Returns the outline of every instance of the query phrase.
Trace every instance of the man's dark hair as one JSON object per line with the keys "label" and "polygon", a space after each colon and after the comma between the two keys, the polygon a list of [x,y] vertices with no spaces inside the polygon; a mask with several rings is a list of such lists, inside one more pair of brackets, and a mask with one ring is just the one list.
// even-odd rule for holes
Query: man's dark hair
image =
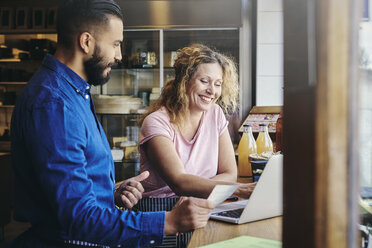
{"label": "man's dark hair", "polygon": [[84,32],[89,32],[93,34],[101,27],[108,23],[109,15],[113,15],[123,20],[123,17],[120,6],[113,0],[64,0],[58,10],[57,23],[58,44],[66,48],[72,48],[74,43],[74,38],[78,35]]}

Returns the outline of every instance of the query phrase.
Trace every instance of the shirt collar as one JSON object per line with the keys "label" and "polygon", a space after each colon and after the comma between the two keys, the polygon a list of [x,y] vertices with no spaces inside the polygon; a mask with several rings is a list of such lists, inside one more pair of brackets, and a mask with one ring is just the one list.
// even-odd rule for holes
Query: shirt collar
{"label": "shirt collar", "polygon": [[81,78],[77,73],[72,70],[67,66],[55,58],[50,54],[47,54],[44,59],[43,62],[43,66],[44,66],[54,71],[59,74],[73,87],[75,92],[81,95],[84,99],[89,100],[89,96],[91,88],[91,85]]}

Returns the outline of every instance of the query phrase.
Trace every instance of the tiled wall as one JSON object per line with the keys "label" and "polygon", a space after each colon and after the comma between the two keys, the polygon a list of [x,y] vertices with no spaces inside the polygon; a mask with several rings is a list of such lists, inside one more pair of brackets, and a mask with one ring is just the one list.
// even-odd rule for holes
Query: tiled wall
{"label": "tiled wall", "polygon": [[282,0],[259,0],[257,6],[257,57],[256,100],[256,105],[260,106],[283,105],[283,13]]}

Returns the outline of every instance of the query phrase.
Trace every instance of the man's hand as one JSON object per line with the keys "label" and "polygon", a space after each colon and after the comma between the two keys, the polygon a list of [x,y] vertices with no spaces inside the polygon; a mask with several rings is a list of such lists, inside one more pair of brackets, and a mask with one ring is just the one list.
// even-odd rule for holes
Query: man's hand
{"label": "man's hand", "polygon": [[144,180],[149,176],[149,172],[148,171],[144,171],[139,175],[128,179],[122,182],[119,187],[115,190],[115,204],[120,207],[124,207],[129,209],[136,205],[139,200],[142,199],[142,193],[144,192],[144,188],[140,182]]}
{"label": "man's hand", "polygon": [[177,203],[170,212],[166,212],[164,232],[165,235],[177,234],[177,233],[181,232],[181,233],[189,231],[193,229],[204,227],[207,223],[209,216],[210,210],[214,208],[214,203],[208,200],[204,199],[189,197],[181,197]]}
{"label": "man's hand", "polygon": [[240,184],[238,189],[235,191],[233,195],[240,196],[238,197],[245,198],[249,198],[253,191],[256,185],[256,182],[252,183],[250,183]]}

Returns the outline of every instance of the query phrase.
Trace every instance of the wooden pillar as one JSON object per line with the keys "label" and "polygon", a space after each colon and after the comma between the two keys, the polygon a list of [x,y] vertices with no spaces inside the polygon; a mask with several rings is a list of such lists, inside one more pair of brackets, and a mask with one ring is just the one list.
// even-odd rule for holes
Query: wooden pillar
{"label": "wooden pillar", "polygon": [[285,148],[284,167],[284,209],[283,232],[283,247],[335,248],[352,247],[356,244],[356,203],[350,189],[355,186],[355,177],[350,177],[350,171],[357,170],[350,161],[352,140],[351,117],[350,109],[356,99],[350,90],[353,86],[357,66],[355,62],[356,40],[358,1],[346,0],[284,0],[284,82],[285,87],[284,104],[284,144]]}

